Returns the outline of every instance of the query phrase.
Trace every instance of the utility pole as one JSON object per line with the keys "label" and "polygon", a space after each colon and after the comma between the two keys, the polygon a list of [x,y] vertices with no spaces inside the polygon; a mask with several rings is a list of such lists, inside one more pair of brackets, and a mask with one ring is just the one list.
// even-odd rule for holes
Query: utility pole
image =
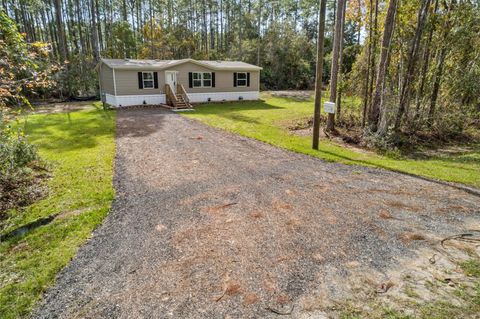
{"label": "utility pole", "polygon": [[313,133],[313,137],[312,148],[318,150],[319,139],[320,121],[321,100],[322,88],[323,61],[324,39],[325,26],[326,4],[326,0],[320,0],[320,9],[318,30],[317,41],[317,55],[316,70],[315,91],[314,114]]}

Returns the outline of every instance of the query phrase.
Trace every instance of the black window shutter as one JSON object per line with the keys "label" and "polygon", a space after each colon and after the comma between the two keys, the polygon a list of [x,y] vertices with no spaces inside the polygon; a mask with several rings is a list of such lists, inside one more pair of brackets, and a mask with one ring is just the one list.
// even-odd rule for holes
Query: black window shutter
{"label": "black window shutter", "polygon": [[158,87],[158,72],[155,72],[153,73],[154,77],[154,88],[157,89]]}
{"label": "black window shutter", "polygon": [[251,86],[250,85],[250,74],[248,71],[247,76],[247,87]]}
{"label": "black window shutter", "polygon": [[192,88],[193,86],[193,77],[192,72],[189,72],[189,88]]}
{"label": "black window shutter", "polygon": [[139,89],[143,89],[143,81],[142,72],[138,72],[138,85]]}
{"label": "black window shutter", "polygon": [[215,72],[212,72],[212,87],[215,87]]}
{"label": "black window shutter", "polygon": [[236,87],[237,85],[237,74],[235,71],[233,74],[233,86]]}

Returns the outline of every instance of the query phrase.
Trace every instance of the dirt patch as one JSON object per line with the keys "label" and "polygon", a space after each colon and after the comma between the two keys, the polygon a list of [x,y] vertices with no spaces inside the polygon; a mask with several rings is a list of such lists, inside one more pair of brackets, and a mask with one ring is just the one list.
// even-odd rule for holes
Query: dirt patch
{"label": "dirt patch", "polygon": [[223,211],[227,209],[231,206],[238,204],[234,202],[231,202],[229,203],[207,207],[205,210],[210,213],[218,213]]}
{"label": "dirt patch", "polygon": [[38,114],[44,114],[65,113],[72,112],[82,110],[91,109],[93,101],[86,101],[84,102],[61,102],[57,103],[39,104],[34,106],[33,113]]}
{"label": "dirt patch", "polygon": [[387,207],[391,208],[402,209],[414,212],[418,212],[422,210],[422,207],[419,205],[413,205],[403,202],[395,200],[396,201],[388,201],[385,203]]}
{"label": "dirt patch", "polygon": [[[361,317],[378,318],[385,317],[381,309],[387,307],[392,311],[398,312],[398,315],[408,315],[414,317],[422,313],[430,312],[432,317],[446,318],[450,317],[475,318],[478,314],[478,309],[470,300],[476,294],[475,289],[479,283],[478,278],[470,276],[462,267],[467,261],[476,260],[480,261],[480,251],[477,246],[480,241],[480,232],[474,238],[478,238],[478,242],[463,243],[459,246],[454,242],[442,246],[439,238],[426,246],[416,250],[414,257],[398,257],[397,265],[384,274],[380,274],[376,280],[365,280],[365,276],[359,276],[360,280],[351,278],[350,285],[355,292],[354,297],[347,304],[340,304],[351,313]],[[387,283],[377,283],[380,279]]]}
{"label": "dirt patch", "polygon": [[261,211],[257,210],[253,210],[255,211],[250,212],[250,217],[254,219],[256,219],[263,218],[264,216],[264,215]]}
{"label": "dirt patch", "polygon": [[395,218],[391,215],[391,213],[385,210],[384,210],[379,213],[379,217],[383,219],[391,219]]}
{"label": "dirt patch", "polygon": [[408,243],[419,240],[425,240],[426,238],[424,235],[417,233],[408,232],[403,234],[400,237],[403,242]]}
{"label": "dirt patch", "polygon": [[257,295],[253,293],[247,293],[244,298],[244,302],[243,302],[245,306],[251,305],[259,301],[259,299]]}
{"label": "dirt patch", "polygon": [[314,91],[297,91],[299,90],[291,91],[286,90],[284,91],[270,91],[268,92],[271,96],[294,99],[300,101],[304,101],[312,99],[314,95]]}
{"label": "dirt patch", "polygon": [[425,150],[423,152],[419,152],[416,156],[423,157],[433,157],[452,156],[456,155],[467,154],[476,151],[476,149],[480,146],[476,145],[447,145],[441,148]]}
{"label": "dirt patch", "polygon": [[[355,127],[355,125],[348,123],[339,124],[336,133],[330,133],[325,131],[326,116],[322,115],[320,121],[321,125],[320,134],[320,139],[327,139],[343,147],[362,153],[374,154],[374,151],[366,146],[362,141],[361,134],[361,129]],[[313,135],[313,118],[309,117],[308,118],[283,121],[278,124],[288,130],[291,134],[304,137]]]}
{"label": "dirt patch", "polygon": [[[38,165],[33,163],[28,167],[32,170],[29,172],[20,172],[14,176],[6,177],[0,177],[0,221],[7,217],[6,211],[15,208],[21,208],[29,205],[45,197],[48,193],[48,187],[46,182],[50,177],[50,172],[44,168],[45,164]],[[0,222],[0,231],[3,225]]]}

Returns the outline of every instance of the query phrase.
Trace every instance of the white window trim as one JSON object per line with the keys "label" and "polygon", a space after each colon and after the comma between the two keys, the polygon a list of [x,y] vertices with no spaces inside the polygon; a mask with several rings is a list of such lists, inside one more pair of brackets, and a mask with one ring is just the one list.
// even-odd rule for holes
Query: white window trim
{"label": "white window trim", "polygon": [[[237,80],[236,86],[239,87],[247,87],[248,83],[247,76],[248,78],[248,72],[237,72],[237,77],[236,82]],[[238,81],[240,80],[244,80],[245,81],[245,85],[239,85]],[[238,76],[240,74],[245,74],[245,78],[243,79],[239,79]]]}
{"label": "white window trim", "polygon": [[[192,73],[192,88],[212,88],[213,81],[212,78],[212,72],[194,71]],[[210,79],[204,79],[203,76],[204,73],[209,73],[210,75]],[[195,80],[200,80],[201,82],[201,86],[195,86],[194,83]],[[194,79],[194,74],[196,73],[201,74],[201,75],[200,79]],[[204,86],[204,80],[210,80],[210,86]]]}
{"label": "white window trim", "polygon": [[[153,89],[155,88],[155,84],[154,73],[153,71],[142,71],[142,85],[143,89]],[[152,80],[145,80],[143,76],[144,73],[150,73],[152,76]],[[145,87],[145,81],[152,82],[152,87]]]}

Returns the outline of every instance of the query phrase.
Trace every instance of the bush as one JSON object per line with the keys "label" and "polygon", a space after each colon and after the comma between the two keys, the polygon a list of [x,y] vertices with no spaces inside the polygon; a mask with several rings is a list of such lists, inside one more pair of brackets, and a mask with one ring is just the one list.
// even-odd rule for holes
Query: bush
{"label": "bush", "polygon": [[431,127],[431,131],[437,139],[444,141],[455,140],[463,137],[465,129],[469,121],[469,117],[459,112],[454,113],[446,111],[441,113],[439,112],[434,122]]}
{"label": "bush", "polygon": [[11,174],[18,170],[22,170],[30,163],[38,159],[38,154],[36,148],[25,140],[25,138],[21,137],[14,138],[5,136],[0,136],[0,171],[2,176]]}
{"label": "bush", "polygon": [[9,209],[15,207],[28,205],[36,199],[42,196],[43,192],[42,187],[37,187],[38,176],[35,171],[42,170],[41,162],[36,147],[29,143],[24,136],[22,131],[14,132],[0,109],[0,219],[4,217],[4,213]]}
{"label": "bush", "polygon": [[392,127],[387,131],[385,135],[380,135],[376,133],[371,132],[367,127],[363,133],[363,141],[365,144],[367,146],[375,149],[384,155],[390,158],[398,159],[402,157],[402,151],[409,147],[411,143],[409,137],[399,132],[395,132]]}

